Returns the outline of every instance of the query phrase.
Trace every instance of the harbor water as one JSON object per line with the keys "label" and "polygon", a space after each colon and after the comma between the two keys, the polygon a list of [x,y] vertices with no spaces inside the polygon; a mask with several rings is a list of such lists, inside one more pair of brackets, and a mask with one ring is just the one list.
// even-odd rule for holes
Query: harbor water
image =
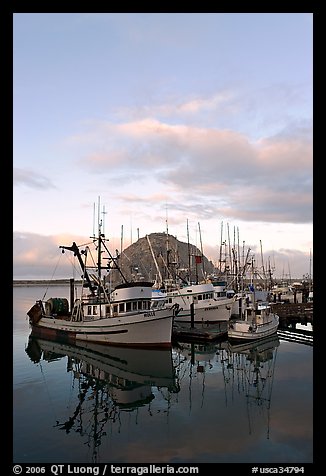
{"label": "harbor water", "polygon": [[[298,465],[313,462],[313,347],[311,341],[297,341],[285,332],[259,343],[251,343],[247,346],[231,346],[227,339],[208,344],[174,342],[172,350],[139,350],[92,346],[76,346],[31,338],[27,312],[36,300],[44,295],[46,288],[41,286],[13,286],[13,463],[162,463],[166,464],[213,463],[270,463]],[[69,297],[69,286],[51,286],[49,297],[60,296]]]}

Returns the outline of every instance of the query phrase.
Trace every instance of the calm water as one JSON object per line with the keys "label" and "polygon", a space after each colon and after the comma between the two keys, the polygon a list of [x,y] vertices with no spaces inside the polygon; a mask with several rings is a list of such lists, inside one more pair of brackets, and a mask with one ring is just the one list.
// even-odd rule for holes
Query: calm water
{"label": "calm water", "polygon": [[[45,287],[14,287],[13,292],[13,451],[15,463],[198,463],[313,463],[313,346],[286,341],[279,336],[260,346],[242,350],[231,348],[227,341],[208,346],[184,344],[174,346],[172,351],[147,351],[92,348],[84,349],[46,341],[29,339],[30,331],[26,313],[35,300],[43,296]],[[51,287],[48,297],[63,296],[69,297],[69,287]]]}

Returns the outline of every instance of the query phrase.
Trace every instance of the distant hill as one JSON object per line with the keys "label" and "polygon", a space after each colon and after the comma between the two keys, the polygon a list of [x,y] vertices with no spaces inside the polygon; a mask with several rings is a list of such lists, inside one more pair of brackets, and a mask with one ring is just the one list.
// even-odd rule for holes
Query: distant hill
{"label": "distant hill", "polygon": [[[207,276],[216,273],[216,269],[211,261],[206,258],[196,246],[177,240],[174,236],[164,233],[153,233],[141,238],[136,242],[124,249],[117,261],[118,265],[127,281],[132,281],[139,280],[150,281],[159,285],[167,284],[167,280],[178,280],[181,282],[192,282],[201,281]],[[12,281],[14,286],[39,285],[68,285],[71,279],[67,279],[54,279],[50,280],[44,279],[16,280]],[[113,286],[122,283],[123,279],[121,275],[117,270],[112,269],[107,277]],[[82,281],[78,279],[75,283]]]}
{"label": "distant hill", "polygon": [[[128,281],[132,281],[142,279],[159,283],[166,280],[178,278],[181,281],[202,281],[206,275],[213,274],[216,270],[212,262],[205,257],[198,248],[191,244],[185,243],[178,240],[173,236],[165,233],[152,233],[138,240],[123,251],[118,261],[118,264],[123,274]],[[116,270],[111,276],[113,284],[122,283],[123,279]],[[189,274],[189,263],[190,265],[190,277]]]}

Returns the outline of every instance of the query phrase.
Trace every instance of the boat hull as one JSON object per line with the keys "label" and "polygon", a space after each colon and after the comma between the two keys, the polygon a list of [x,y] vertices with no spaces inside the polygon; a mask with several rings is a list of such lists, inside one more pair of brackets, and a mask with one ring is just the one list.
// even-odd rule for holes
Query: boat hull
{"label": "boat hull", "polygon": [[279,317],[276,315],[274,315],[271,320],[267,323],[255,326],[251,322],[240,320],[230,320],[228,328],[228,339],[234,341],[253,341],[258,339],[262,339],[272,335],[276,333],[278,328],[279,322]]}
{"label": "boat hull", "polygon": [[59,339],[67,343],[88,342],[103,344],[136,347],[148,347],[152,348],[163,347],[171,347],[173,315],[169,310],[163,310],[158,312],[142,313],[128,317],[118,318],[107,318],[91,321],[75,322],[61,318],[52,318],[43,316],[35,323],[31,324],[33,336],[42,337],[48,339]]}
{"label": "boat hull", "polygon": [[[214,300],[208,304],[203,307],[197,306],[199,305],[194,305],[194,324],[212,324],[223,321],[227,321],[230,320],[233,301],[233,299],[224,300],[224,298],[223,303],[218,301]],[[185,324],[185,323],[189,324],[192,322],[192,318],[190,308],[186,309],[183,309],[178,312],[177,313],[174,319],[174,323]]]}

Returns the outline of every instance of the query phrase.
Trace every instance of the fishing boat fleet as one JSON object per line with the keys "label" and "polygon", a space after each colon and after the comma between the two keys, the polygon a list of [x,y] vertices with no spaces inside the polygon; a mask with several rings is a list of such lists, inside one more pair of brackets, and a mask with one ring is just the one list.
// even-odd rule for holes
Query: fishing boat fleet
{"label": "fishing boat fleet", "polygon": [[49,339],[58,339],[74,344],[82,342],[134,347],[147,347],[158,348],[171,346],[174,330],[181,327],[193,329],[212,328],[218,323],[228,323],[224,329],[232,340],[253,340],[271,335],[277,331],[279,318],[272,310],[270,303],[254,299],[254,291],[249,299],[248,295],[235,293],[228,295],[216,290],[211,282],[186,285],[167,292],[158,292],[153,289],[153,282],[125,282],[110,289],[108,281],[102,277],[103,268],[101,262],[103,255],[103,249],[108,253],[110,266],[116,262],[110,255],[105,243],[105,236],[101,232],[95,240],[98,254],[97,273],[91,272],[86,263],[90,253],[89,249],[81,249],[74,243],[70,246],[62,246],[63,251],[68,250],[74,253],[82,269],[83,283],[80,287],[80,295],[75,296],[75,282],[71,278],[70,303],[66,297],[53,297],[40,299],[27,311],[33,336]]}
{"label": "fishing boat fleet", "polygon": [[[223,332],[230,341],[252,341],[276,334],[279,324],[279,317],[273,310],[273,303],[279,302],[281,291],[275,288],[267,291],[255,287],[254,278],[253,259],[246,259],[242,269],[239,269],[236,281],[218,281],[211,276],[199,281],[170,282],[168,286],[158,288],[156,283],[139,278],[131,280],[126,278],[119,264],[119,253],[114,256],[110,252],[104,232],[102,220],[98,219],[97,232],[90,237],[90,242],[80,246],[73,242],[70,246],[64,245],[59,247],[62,252],[72,254],[81,271],[81,280],[70,279],[70,298],[53,296],[39,298],[27,312],[33,336],[45,339],[57,339],[70,344],[105,344],[115,346],[150,348],[172,347],[174,333],[180,334],[180,328],[192,331],[211,329],[211,336],[219,338]],[[251,280],[244,280],[245,273],[250,267],[250,262],[252,266]],[[116,280],[111,279],[113,273],[119,273],[120,283],[115,285]]]}

